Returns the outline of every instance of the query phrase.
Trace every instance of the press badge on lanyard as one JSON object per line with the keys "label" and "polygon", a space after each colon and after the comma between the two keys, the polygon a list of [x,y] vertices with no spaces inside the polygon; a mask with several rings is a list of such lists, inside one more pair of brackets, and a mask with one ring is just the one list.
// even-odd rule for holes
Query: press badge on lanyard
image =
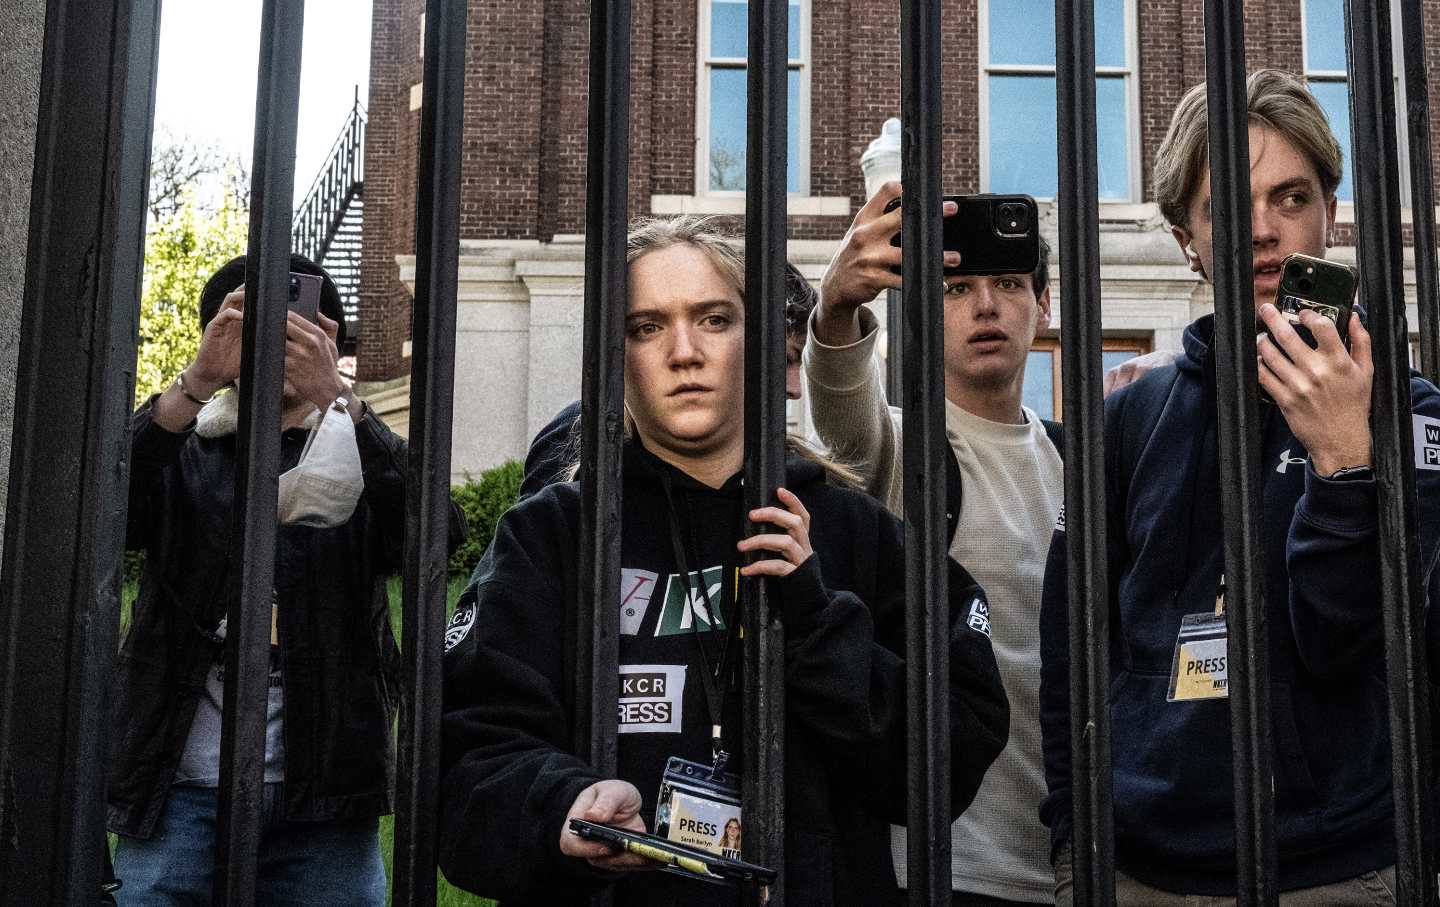
{"label": "press badge on lanyard", "polygon": [[1167,700],[1171,702],[1181,702],[1228,698],[1227,629],[1225,610],[1225,587],[1223,575],[1217,591],[1215,612],[1184,615],[1177,638]]}
{"label": "press badge on lanyard", "polygon": [[[681,535],[668,475],[664,485],[670,510],[671,540],[675,558],[687,588],[688,602],[704,601],[712,628],[724,624],[725,632],[717,663],[712,667],[699,631],[700,621],[692,621],[691,628],[701,666],[702,689],[712,732],[712,764],[708,766],[673,755],[667,761],[656,802],[656,836],[735,860],[740,859],[741,803],[738,777],[726,770],[729,759],[722,724],[723,709],[733,667],[729,656],[738,649],[743,634],[739,618],[739,577],[737,568],[725,569],[733,578],[729,598],[722,580],[719,601],[712,600],[702,575],[698,590],[688,588],[693,575]],[[724,601],[725,613],[717,608]]]}
{"label": "press badge on lanyard", "polygon": [[656,835],[680,844],[702,849],[730,859],[740,859],[741,821],[741,799],[736,775],[678,757],[670,757],[664,771],[656,803]]}

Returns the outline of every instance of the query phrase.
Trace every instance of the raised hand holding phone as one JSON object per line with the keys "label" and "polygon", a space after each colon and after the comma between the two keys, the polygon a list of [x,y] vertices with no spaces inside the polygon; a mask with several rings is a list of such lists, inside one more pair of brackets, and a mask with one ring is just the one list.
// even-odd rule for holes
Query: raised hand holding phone
{"label": "raised hand holding phone", "polygon": [[[871,302],[886,289],[901,289],[901,279],[897,271],[902,259],[900,249],[891,244],[891,240],[901,229],[901,214],[898,208],[886,208],[900,198],[900,183],[886,182],[858,213],[834,255],[822,279],[814,326],[815,337],[819,342],[832,346],[846,345],[860,339],[858,308]],[[960,253],[946,252],[944,265],[951,267],[960,265]],[[959,209],[948,201],[942,208],[942,216],[951,217]]]}
{"label": "raised hand holding phone", "polygon": [[[953,216],[946,215],[943,226],[943,247],[946,253],[945,276],[990,276],[1031,273],[1037,268],[1039,256],[1038,209],[1033,197],[1021,195],[979,194],[945,196],[944,203],[947,211],[954,211]],[[886,204],[886,213],[898,211],[902,200],[895,198]],[[902,234],[898,230],[889,241],[898,249],[902,244]],[[899,263],[894,266],[898,274]]]}
{"label": "raised hand holding phone", "polygon": [[1317,345],[1316,340],[1300,319],[1300,313],[1308,310],[1330,321],[1336,328],[1342,343],[1348,343],[1348,332],[1358,280],[1358,272],[1346,265],[1299,253],[1291,253],[1281,265],[1281,278],[1276,297],[1276,307],[1285,319],[1298,328],[1297,334],[1314,350]]}
{"label": "raised hand holding phone", "polygon": [[1371,466],[1372,456],[1369,420],[1373,374],[1370,336],[1356,315],[1351,313],[1349,327],[1350,349],[1346,348],[1334,323],[1310,309],[1299,312],[1298,321],[1317,341],[1314,349],[1298,334],[1288,317],[1268,302],[1259,311],[1267,332],[1257,336],[1259,385],[1279,407],[1295,437],[1306,447],[1316,472],[1324,477],[1346,467]]}

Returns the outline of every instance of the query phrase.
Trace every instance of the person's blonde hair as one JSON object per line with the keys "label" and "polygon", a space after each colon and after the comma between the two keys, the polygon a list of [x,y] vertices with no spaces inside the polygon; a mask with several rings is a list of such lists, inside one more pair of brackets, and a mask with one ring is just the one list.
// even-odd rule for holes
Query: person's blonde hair
{"label": "person's blonde hair", "polygon": [[[1322,191],[1327,200],[1334,195],[1343,175],[1343,153],[1321,106],[1297,76],[1280,70],[1264,69],[1252,73],[1247,80],[1247,111],[1249,124],[1267,126],[1288,140],[1312,162],[1318,174]],[[1202,82],[1188,90],[1175,109],[1169,128],[1156,154],[1153,177],[1156,200],[1168,224],[1188,226],[1189,203],[1208,166],[1207,86]]]}
{"label": "person's blonde hair", "polygon": [[[627,263],[632,264],[647,253],[682,244],[692,245],[705,253],[724,280],[736,290],[743,303],[745,299],[745,264],[743,254],[730,235],[724,232],[721,219],[713,216],[681,215],[683,216],[646,218],[635,223],[627,235]],[[856,471],[818,450],[797,435],[787,434],[787,449],[792,453],[815,462],[822,467],[830,483],[855,488],[863,484]],[[567,480],[574,480],[579,472],[578,416],[571,451],[571,465],[565,473]],[[627,405],[623,424],[626,438],[634,438],[636,434],[632,416]]]}
{"label": "person's blonde hair", "polygon": [[676,245],[687,244],[695,247],[706,255],[725,281],[734,288],[743,301],[745,297],[745,265],[743,255],[732,236],[725,232],[720,218],[713,216],[682,215],[674,217],[645,218],[635,223],[627,235],[627,262],[632,264],[646,254]]}

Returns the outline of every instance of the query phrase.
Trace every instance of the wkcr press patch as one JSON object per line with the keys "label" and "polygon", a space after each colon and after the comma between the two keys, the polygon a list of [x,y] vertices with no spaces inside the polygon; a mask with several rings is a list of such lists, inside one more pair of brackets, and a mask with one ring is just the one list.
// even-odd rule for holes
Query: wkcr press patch
{"label": "wkcr press patch", "polygon": [[1413,415],[1414,433],[1414,460],[1416,469],[1440,471],[1440,419],[1418,415]]}

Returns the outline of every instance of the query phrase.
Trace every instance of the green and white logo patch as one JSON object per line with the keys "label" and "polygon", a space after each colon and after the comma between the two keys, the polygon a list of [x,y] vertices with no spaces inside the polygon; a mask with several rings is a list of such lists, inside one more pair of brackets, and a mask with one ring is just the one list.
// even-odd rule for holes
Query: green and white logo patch
{"label": "green and white logo patch", "polygon": [[[722,599],[724,566],[714,566],[697,573],[691,572],[688,583],[677,574],[671,574],[668,579],[661,614],[656,624],[655,637],[726,628]],[[706,601],[706,594],[717,613],[712,615]]]}

